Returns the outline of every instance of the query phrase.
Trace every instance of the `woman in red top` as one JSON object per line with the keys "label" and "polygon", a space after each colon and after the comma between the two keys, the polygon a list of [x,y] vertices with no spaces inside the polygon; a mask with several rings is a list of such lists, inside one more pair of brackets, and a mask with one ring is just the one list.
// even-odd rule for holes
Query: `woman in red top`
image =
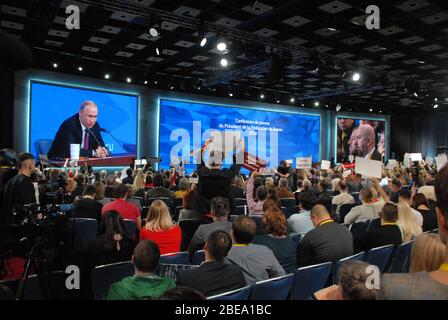
{"label": "woman in red top", "polygon": [[181,237],[181,228],[173,223],[167,206],[162,200],[155,200],[149,208],[145,226],[140,230],[140,240],[152,240],[160,247],[160,254],[164,254],[178,252],[180,251]]}

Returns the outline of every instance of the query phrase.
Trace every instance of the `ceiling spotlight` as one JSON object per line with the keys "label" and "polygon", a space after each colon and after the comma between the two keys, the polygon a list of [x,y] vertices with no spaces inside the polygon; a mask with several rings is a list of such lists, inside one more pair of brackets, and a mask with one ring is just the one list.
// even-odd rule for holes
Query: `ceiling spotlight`
{"label": "ceiling spotlight", "polygon": [[82,72],[80,71],[83,71],[83,67],[82,66],[78,66],[77,70],[78,68],[78,71]]}
{"label": "ceiling spotlight", "polygon": [[263,94],[261,94],[260,97],[262,99],[264,99],[265,95]]}
{"label": "ceiling spotlight", "polygon": [[110,76],[107,72],[104,76],[105,79],[109,79],[110,77]]}
{"label": "ceiling spotlight", "polygon": [[382,110],[379,110],[379,113],[382,113]]}
{"label": "ceiling spotlight", "polygon": [[341,109],[342,108],[340,104],[337,104],[336,109],[336,110],[338,113]]}
{"label": "ceiling spotlight", "polygon": [[280,103],[280,99],[279,101],[277,98],[276,103]]}
{"label": "ceiling spotlight", "polygon": [[433,108],[436,109],[438,108],[438,104],[434,104]]}
{"label": "ceiling spotlight", "polygon": [[58,64],[57,63],[53,63],[53,68],[57,68],[58,66]]}
{"label": "ceiling spotlight", "polygon": [[305,106],[303,102],[301,105],[303,108]]}
{"label": "ceiling spotlight", "polygon": [[233,97],[233,93],[230,92],[229,95],[231,97]]}
{"label": "ceiling spotlight", "polygon": [[149,83],[148,82],[146,79],[144,82],[145,85]]}
{"label": "ceiling spotlight", "polygon": [[218,41],[217,48],[220,52],[221,50],[221,52],[226,50],[227,46],[225,42],[221,41],[219,43]]}
{"label": "ceiling spotlight", "polygon": [[355,72],[352,77],[352,80],[355,81],[359,81],[360,78],[360,74],[357,72]]}
{"label": "ceiling spotlight", "polygon": [[205,46],[207,42],[207,38],[205,36],[201,39],[200,44],[200,46],[203,47]]}
{"label": "ceiling spotlight", "polygon": [[174,86],[170,86],[170,90],[173,90],[174,88]]}
{"label": "ceiling spotlight", "polygon": [[290,101],[292,103],[296,102],[295,101],[295,98],[291,98]]}
{"label": "ceiling spotlight", "polygon": [[156,50],[156,55],[159,56],[160,56],[160,51],[158,47],[156,47],[155,52]]}
{"label": "ceiling spotlight", "polygon": [[332,31],[336,31],[336,29],[334,28],[330,28],[329,26],[328,30]]}
{"label": "ceiling spotlight", "polygon": [[415,97],[418,97],[418,93],[414,91],[413,94]]}
{"label": "ceiling spotlight", "polygon": [[226,58],[222,58],[220,61],[221,66],[226,67],[228,64],[228,60]]}
{"label": "ceiling spotlight", "polygon": [[317,100],[314,104],[316,107],[319,106],[319,102]]}
{"label": "ceiling spotlight", "polygon": [[158,26],[156,25],[154,26],[149,29],[149,33],[152,37],[156,37],[159,36]]}
{"label": "ceiling spotlight", "polygon": [[435,99],[433,100],[437,102],[439,100],[437,98],[433,98]]}
{"label": "ceiling spotlight", "polygon": [[155,79],[154,84],[158,84],[158,81],[156,80]]}
{"label": "ceiling spotlight", "polygon": [[370,112],[374,111],[372,110],[374,109],[369,109]]}
{"label": "ceiling spotlight", "polygon": [[326,104],[326,108],[328,108],[328,104]]}
{"label": "ceiling spotlight", "polygon": [[132,81],[130,77],[127,77],[126,80],[127,83],[131,83],[131,81]]}

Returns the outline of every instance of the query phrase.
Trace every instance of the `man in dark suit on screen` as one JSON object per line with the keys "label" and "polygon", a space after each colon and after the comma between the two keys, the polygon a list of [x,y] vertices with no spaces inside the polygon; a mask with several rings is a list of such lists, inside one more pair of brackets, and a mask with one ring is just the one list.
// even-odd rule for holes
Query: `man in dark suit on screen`
{"label": "man in dark suit on screen", "polygon": [[356,150],[358,155],[367,159],[373,160],[382,161],[382,158],[376,147],[375,136],[375,130],[371,125],[367,124],[363,124],[358,127],[354,138],[355,142]]}
{"label": "man in dark suit on screen", "polygon": [[98,108],[93,101],[84,101],[81,105],[78,113],[65,120],[61,125],[58,130],[52,145],[48,153],[48,158],[70,158],[70,144],[80,144],[80,156],[85,157],[97,157],[102,158],[108,156],[108,151],[101,136],[99,124],[97,122]]}

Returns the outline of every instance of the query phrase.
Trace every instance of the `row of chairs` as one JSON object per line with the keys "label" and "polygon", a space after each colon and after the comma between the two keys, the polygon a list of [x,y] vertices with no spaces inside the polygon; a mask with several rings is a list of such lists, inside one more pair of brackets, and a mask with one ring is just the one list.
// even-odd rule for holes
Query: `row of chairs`
{"label": "row of chairs", "polygon": [[312,299],[315,292],[325,287],[331,274],[333,275],[333,283],[338,284],[338,272],[342,265],[348,261],[353,260],[365,261],[370,264],[378,266],[380,271],[384,272],[388,266],[390,260],[393,259],[388,272],[407,272],[412,242],[407,242],[395,248],[392,244],[372,249],[366,252],[362,252],[342,259],[334,263],[328,262],[310,266],[299,268],[292,274],[258,282],[252,285],[217,295],[208,297],[209,300],[285,300],[289,298],[296,300],[308,300]]}

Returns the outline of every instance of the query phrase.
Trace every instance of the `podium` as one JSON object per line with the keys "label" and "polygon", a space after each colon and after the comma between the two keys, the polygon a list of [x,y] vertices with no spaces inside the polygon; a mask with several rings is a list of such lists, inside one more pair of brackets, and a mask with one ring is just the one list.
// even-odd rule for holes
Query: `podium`
{"label": "podium", "polygon": [[[102,158],[92,158],[80,157],[77,163],[78,166],[84,166],[91,165],[92,167],[99,166],[128,166],[136,156],[134,155],[125,155],[121,156],[117,156]],[[51,161],[50,159],[51,164],[58,166],[63,166],[67,161]]]}

